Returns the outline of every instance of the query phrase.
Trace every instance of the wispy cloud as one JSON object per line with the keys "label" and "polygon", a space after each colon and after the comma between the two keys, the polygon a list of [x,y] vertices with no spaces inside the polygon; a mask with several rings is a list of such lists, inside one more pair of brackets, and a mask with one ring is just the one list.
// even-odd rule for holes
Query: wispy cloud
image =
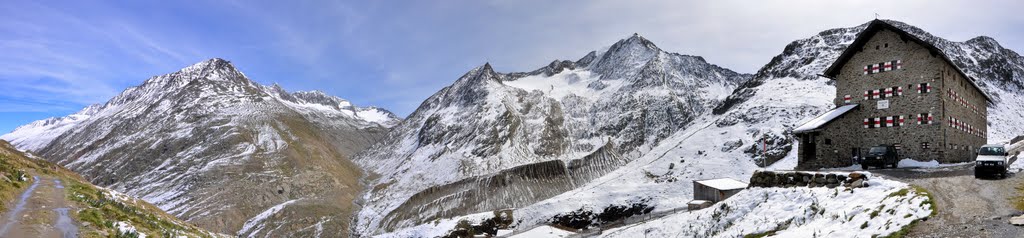
{"label": "wispy cloud", "polygon": [[[1023,4],[1008,0],[986,1],[899,1],[880,4],[876,1],[646,1],[498,1],[384,2],[304,1],[124,2],[29,1],[15,0],[0,4],[0,89],[0,113],[68,112],[92,103],[99,103],[153,75],[167,73],[212,56],[232,60],[249,76],[261,83],[277,82],[291,90],[320,90],[350,99],[358,104],[382,106],[403,115],[410,113],[420,102],[473,67],[489,62],[500,71],[529,71],[556,59],[573,60],[637,31],[668,51],[702,56],[714,63],[742,72],[752,72],[778,54],[788,42],[828,29],[863,24],[878,14],[882,17],[905,21],[952,40],[965,40],[978,35],[990,35],[1011,49],[1024,50],[1023,15],[1017,13]],[[0,121],[0,130],[13,126]]]}

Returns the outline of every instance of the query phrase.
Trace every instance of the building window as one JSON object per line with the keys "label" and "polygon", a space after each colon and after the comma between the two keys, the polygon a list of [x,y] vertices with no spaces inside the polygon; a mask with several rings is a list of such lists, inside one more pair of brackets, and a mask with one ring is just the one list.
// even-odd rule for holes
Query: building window
{"label": "building window", "polygon": [[825,139],[824,142],[826,145],[830,145],[832,144],[832,140],[830,139]]}
{"label": "building window", "polygon": [[929,142],[922,142],[921,144],[921,148],[924,149],[929,149],[930,147],[930,146]]}
{"label": "building window", "polygon": [[932,89],[930,83],[921,83],[916,86],[918,94],[919,93],[929,93]]}
{"label": "building window", "polygon": [[888,48],[888,43],[885,43],[884,46],[886,48]]}

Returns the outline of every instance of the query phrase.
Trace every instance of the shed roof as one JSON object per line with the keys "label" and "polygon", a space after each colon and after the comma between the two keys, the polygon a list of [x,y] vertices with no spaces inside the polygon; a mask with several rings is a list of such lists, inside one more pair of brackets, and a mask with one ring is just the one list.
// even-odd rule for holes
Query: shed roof
{"label": "shed roof", "polygon": [[729,190],[742,189],[747,187],[747,184],[730,178],[719,178],[721,179],[700,180],[694,182],[716,189],[721,190]]}
{"label": "shed roof", "polygon": [[855,108],[859,106],[859,104],[851,104],[838,107],[819,116],[807,122],[793,130],[793,133],[797,134],[801,133],[814,131],[818,130],[823,126],[829,123],[835,119],[845,114]]}
{"label": "shed roof", "polygon": [[870,22],[869,24],[842,53],[833,64],[828,67],[824,73],[824,76],[834,79],[838,74],[843,65],[855,55],[866,43],[869,38],[882,29],[887,29],[899,34],[906,39],[913,41],[927,49],[938,56],[950,65],[977,90],[979,91],[988,102],[992,102],[992,98],[983,90],[977,84],[974,79],[969,76],[949,58],[943,51],[932,44],[900,28],[881,20],[876,19]]}

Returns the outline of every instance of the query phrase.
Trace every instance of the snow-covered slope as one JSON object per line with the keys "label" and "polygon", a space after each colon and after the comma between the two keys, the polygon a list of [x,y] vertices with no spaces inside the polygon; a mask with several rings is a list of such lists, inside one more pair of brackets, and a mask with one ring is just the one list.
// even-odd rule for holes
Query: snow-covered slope
{"label": "snow-covered slope", "polygon": [[750,188],[713,207],[693,212],[681,212],[659,219],[614,229],[601,233],[601,237],[700,237],[742,237],[753,234],[767,235],[774,237],[868,237],[885,236],[898,231],[916,220],[928,217],[934,210],[929,197],[903,183],[876,177],[869,182],[869,187],[850,190],[846,188],[808,188],[804,187],[790,188]]}
{"label": "snow-covered slope", "polygon": [[[17,148],[28,150],[80,173],[94,183],[145,199],[174,215],[213,231],[234,234],[245,226],[259,229],[242,229],[241,235],[274,236],[346,233],[353,201],[360,192],[361,170],[349,160],[354,154],[373,143],[399,120],[391,113],[376,107],[357,107],[348,101],[319,92],[288,93],[277,85],[265,86],[254,83],[227,61],[220,59],[211,59],[185,68],[177,72],[148,79],[142,85],[129,88],[104,104],[91,106],[67,117],[46,119],[23,126],[0,138],[11,141]],[[278,207],[272,219],[259,219],[259,215]]]}
{"label": "snow-covered slope", "polygon": [[706,114],[735,88],[750,77],[707,63],[700,57],[665,52],[643,37],[635,35],[602,50],[592,52],[577,61],[555,61],[545,67],[527,73],[497,73],[488,65],[473,69],[455,82],[429,98],[406,120],[397,126],[386,139],[358,157],[357,162],[376,175],[358,218],[356,232],[366,234],[392,230],[446,217],[510,207],[522,207],[573,189],[619,167],[644,154],[678,131],[688,127],[695,119]]}
{"label": "snow-covered slope", "polygon": [[[642,149],[622,152],[616,163],[611,163],[602,175],[589,181],[570,180],[571,186],[563,186],[552,183],[547,186],[573,189],[534,203],[510,203],[500,208],[513,208],[519,227],[528,227],[551,222],[552,217],[582,210],[597,213],[611,206],[642,204],[653,206],[656,213],[682,209],[692,196],[692,180],[728,177],[745,181],[755,169],[771,163],[770,168],[793,169],[798,145],[791,135],[792,129],[834,107],[835,89],[831,80],[819,76],[868,24],[858,26],[826,30],[814,36],[792,42],[748,80],[742,83],[711,110],[696,114],[683,126],[656,140],[645,140]],[[964,42],[952,42],[936,37],[905,23],[888,21],[938,46],[969,74],[978,79],[980,85],[998,101],[990,106],[990,138],[994,141],[1004,140],[1020,134],[1024,119],[1018,108],[1024,108],[1024,100],[1013,100],[1023,95],[1024,58],[984,36]],[[451,212],[437,217],[444,218],[432,223],[423,222],[415,226],[384,224],[386,228],[399,228],[388,236],[432,236],[443,234],[459,219],[472,219],[486,213],[484,209]],[[359,219],[366,219],[373,212],[384,214],[394,208],[373,204],[375,198],[381,204],[403,202],[404,196],[383,196],[371,193],[368,207],[359,214]],[[570,92],[586,92],[568,85],[550,83],[555,86],[519,86],[546,91],[553,95],[566,95]],[[447,177],[439,181],[429,177],[417,177],[417,184],[442,184],[453,179]],[[630,63],[621,63],[622,70],[600,68],[608,76],[618,72],[629,72]],[[457,201],[466,194],[454,190],[442,199]],[[580,101],[605,99],[610,96],[589,93]],[[440,148],[447,151],[459,151],[463,144],[449,143]],[[415,137],[406,134],[406,148],[417,148]],[[698,97],[721,99],[720,95],[709,91]],[[588,62],[605,53],[597,52],[579,61]],[[381,226],[362,220],[357,228]],[[403,149],[395,151],[415,156],[418,150]],[[606,89],[626,86],[605,83]],[[613,145],[629,144],[613,138]],[[588,130],[586,126],[570,126],[579,130]],[[663,105],[645,104],[640,107],[658,107]],[[627,55],[641,57],[644,53],[633,53]],[[405,130],[420,132],[419,127]],[[545,189],[533,189],[528,195]],[[410,120],[405,123],[416,125],[416,121]],[[426,163],[442,163],[428,159]],[[486,161],[507,161],[501,158]],[[584,68],[595,74],[594,68]]]}

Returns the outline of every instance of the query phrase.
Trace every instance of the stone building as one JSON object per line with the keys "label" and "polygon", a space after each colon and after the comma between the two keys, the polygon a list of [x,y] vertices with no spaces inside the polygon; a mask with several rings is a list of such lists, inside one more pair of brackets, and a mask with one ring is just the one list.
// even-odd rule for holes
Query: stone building
{"label": "stone building", "polygon": [[798,169],[809,169],[850,166],[873,145],[896,145],[901,159],[908,158],[920,161],[936,160],[942,163],[973,161],[975,150],[987,141],[987,106],[992,100],[938,48],[898,28],[880,20],[874,20],[868,26],[822,75],[835,81],[836,91],[835,108],[793,130],[799,140]]}

